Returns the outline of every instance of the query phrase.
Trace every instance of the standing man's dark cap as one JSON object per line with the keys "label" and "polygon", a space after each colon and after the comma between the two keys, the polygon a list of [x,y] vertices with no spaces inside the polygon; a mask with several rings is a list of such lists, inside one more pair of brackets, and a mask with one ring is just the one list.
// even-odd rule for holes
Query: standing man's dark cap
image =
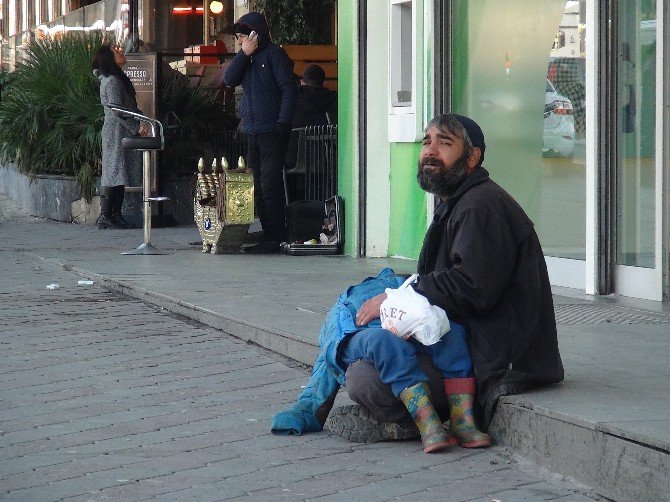
{"label": "standing man's dark cap", "polygon": [[253,30],[248,24],[242,22],[238,22],[234,24],[234,32],[235,34],[250,35]]}

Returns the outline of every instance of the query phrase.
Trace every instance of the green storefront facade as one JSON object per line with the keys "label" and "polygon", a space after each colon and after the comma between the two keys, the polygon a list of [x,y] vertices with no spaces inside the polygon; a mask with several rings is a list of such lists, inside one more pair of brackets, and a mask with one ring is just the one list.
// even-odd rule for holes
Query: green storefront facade
{"label": "green storefront facade", "polygon": [[[415,179],[417,158],[420,147],[420,142],[392,142],[388,140],[386,99],[388,92],[388,6],[381,2],[366,6],[369,13],[365,21],[367,58],[361,61],[357,56],[360,51],[361,5],[355,0],[340,0],[338,4],[339,108],[339,190],[345,201],[347,215],[345,253],[354,255],[361,252],[368,256],[395,256],[416,259],[427,222],[427,196],[419,189]],[[365,142],[361,141],[361,127],[365,127]],[[365,165],[365,173],[361,179],[361,164]],[[361,224],[366,227],[364,232],[360,232]],[[363,122],[361,108],[365,108]],[[365,220],[360,219],[361,214],[366,216]],[[366,81],[361,86],[361,77]],[[428,106],[428,99],[422,106]]]}
{"label": "green storefront facade", "polygon": [[436,112],[452,111],[471,116],[481,124],[487,140],[486,166],[493,178],[520,202],[535,224],[543,246],[553,284],[596,294],[616,294],[668,302],[670,204],[669,119],[670,101],[668,24],[670,5],[668,0],[497,1],[493,0],[342,0],[338,1],[339,108],[339,191],[346,205],[346,253],[351,255],[392,256],[416,259],[436,201],[419,190],[415,178],[422,129]]}

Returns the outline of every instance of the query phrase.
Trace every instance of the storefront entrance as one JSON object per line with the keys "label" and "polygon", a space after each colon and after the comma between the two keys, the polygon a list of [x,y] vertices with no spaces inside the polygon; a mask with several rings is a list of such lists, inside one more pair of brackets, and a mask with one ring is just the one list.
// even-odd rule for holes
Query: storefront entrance
{"label": "storefront entrance", "polygon": [[657,300],[668,297],[667,270],[668,235],[663,232],[663,208],[668,196],[662,189],[667,170],[667,140],[661,103],[668,98],[658,52],[657,20],[661,19],[662,0],[612,0],[608,2],[551,0],[534,1],[522,0],[446,0],[436,3],[437,25],[449,30],[449,37],[437,36],[436,101],[445,110],[466,114],[478,121],[485,132],[487,147],[485,166],[495,180],[519,201],[534,222],[543,246],[553,284],[600,294],[614,293]]}
{"label": "storefront entrance", "polygon": [[634,2],[617,0],[610,3],[611,16],[614,21],[613,44],[616,48],[611,63],[616,92],[612,97],[614,113],[609,117],[611,129],[615,132],[612,138],[616,145],[614,177],[615,227],[614,244],[614,291],[630,296],[658,299],[661,286],[659,270],[663,267],[662,258],[663,241],[662,228],[662,182],[663,178],[662,145],[656,140],[664,135],[662,128],[657,128],[657,116],[661,114],[662,93],[660,68],[657,64],[657,32],[658,6],[656,0],[638,0]]}

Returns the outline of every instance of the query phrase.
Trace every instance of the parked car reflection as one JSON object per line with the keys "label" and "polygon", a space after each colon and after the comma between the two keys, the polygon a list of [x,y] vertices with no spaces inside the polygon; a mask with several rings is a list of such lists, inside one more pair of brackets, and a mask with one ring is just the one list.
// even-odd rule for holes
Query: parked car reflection
{"label": "parked car reflection", "polygon": [[565,96],[558,93],[551,82],[547,79],[546,88],[544,114],[543,141],[543,156],[548,157],[569,157],[573,154],[575,143],[575,126],[572,102]]}

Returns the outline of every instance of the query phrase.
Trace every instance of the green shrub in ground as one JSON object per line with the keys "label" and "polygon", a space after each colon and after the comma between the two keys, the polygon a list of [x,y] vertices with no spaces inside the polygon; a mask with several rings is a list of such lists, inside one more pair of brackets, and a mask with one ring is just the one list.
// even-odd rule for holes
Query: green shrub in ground
{"label": "green shrub in ground", "polygon": [[[101,162],[101,131],[104,115],[99,95],[99,80],[92,74],[92,57],[103,41],[100,32],[86,35],[69,35],[61,39],[33,42],[26,52],[26,59],[18,65],[15,73],[1,75],[3,86],[0,101],[0,158],[15,162],[21,171],[31,175],[44,174],[74,175],[88,201],[94,192],[94,179],[99,173]],[[165,72],[159,100],[159,108],[175,127],[168,130],[161,174],[165,176],[191,174],[196,171],[197,159],[210,142],[215,131],[226,126],[234,127],[236,121],[226,115],[224,105],[218,96],[218,91],[192,84],[192,80],[175,72]]]}
{"label": "green shrub in ground", "polygon": [[93,181],[100,164],[100,132],[103,117],[97,80],[92,74],[91,63],[94,52],[101,43],[101,34],[92,34],[84,36],[70,36],[55,40],[33,42],[26,52],[26,59],[18,64],[9,84],[3,89],[0,104],[0,157],[15,162],[22,171],[29,174],[62,174],[75,175],[87,198],[92,197]]}

